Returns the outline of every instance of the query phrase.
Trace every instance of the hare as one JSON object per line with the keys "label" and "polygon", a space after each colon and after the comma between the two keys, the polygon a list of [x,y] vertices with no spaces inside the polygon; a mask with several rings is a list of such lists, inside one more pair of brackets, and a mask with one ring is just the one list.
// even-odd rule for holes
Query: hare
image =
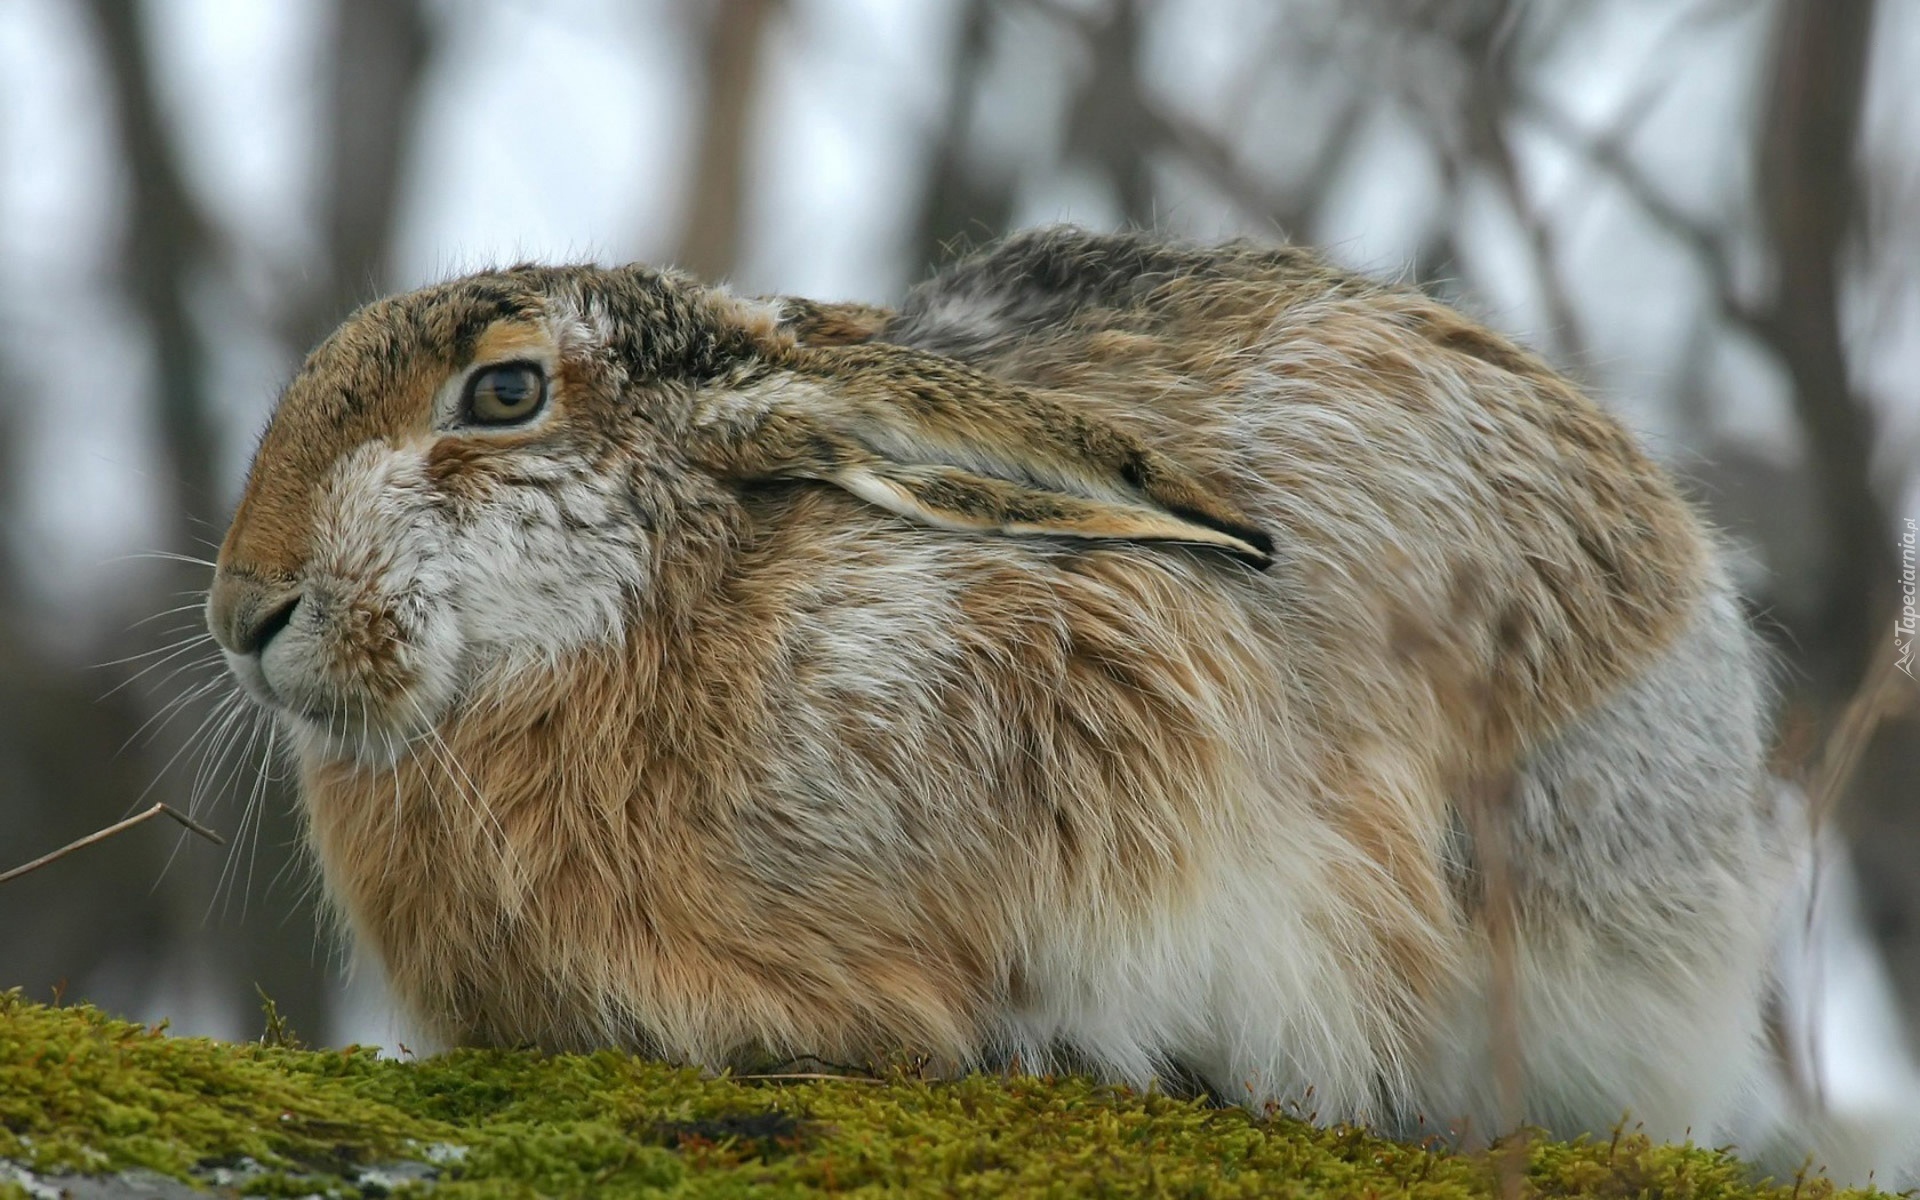
{"label": "hare", "polygon": [[[1366,281],[1293,246],[1199,246],[1054,228],[1014,236],[932,278],[895,310],[736,295],[666,270],[516,266],[369,304],[315,351],[279,401],[218,560],[207,617],[234,676],[292,738],[310,837],[330,898],[416,1018],[448,1043],[627,1048],[709,1067],[807,1055],[848,1062],[916,1052],[947,1068],[1077,1066],[1123,1082],[1195,1079],[1219,1097],[1407,1133],[1492,1134],[1516,1116],[1568,1135],[1637,1121],[1658,1137],[1735,1138],[1766,1090],[1767,949],[1806,840],[1764,776],[1765,668],[1709,531],[1622,427],[1534,356],[1415,290]],[[1504,1097],[1499,1062],[1510,1042],[1524,1070]]]}

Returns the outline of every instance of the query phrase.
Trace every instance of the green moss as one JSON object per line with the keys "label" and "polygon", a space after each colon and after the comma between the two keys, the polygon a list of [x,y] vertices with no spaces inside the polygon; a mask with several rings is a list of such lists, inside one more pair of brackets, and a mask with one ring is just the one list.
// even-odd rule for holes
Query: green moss
{"label": "green moss", "polygon": [[[1062,1196],[1229,1196],[1390,1195],[1442,1200],[1498,1194],[1501,1183],[1493,1160],[1384,1141],[1354,1129],[1329,1129],[1098,1085],[1084,1079],[980,1076],[933,1083],[903,1073],[883,1082],[856,1079],[777,1082],[720,1079],[612,1053],[578,1056],[462,1051],[419,1062],[383,1060],[370,1050],[318,1051],[172,1037],[86,1009],[32,1005],[17,993],[0,994],[0,1156],[40,1172],[151,1169],[185,1180],[230,1182],[249,1195],[384,1195],[410,1163],[433,1163],[432,1194],[447,1197],[884,1194]],[[1798,1197],[1814,1200],[1836,1194],[1823,1179],[1781,1189],[1749,1186],[1739,1162],[1713,1150],[1659,1146],[1629,1134],[1601,1144],[1534,1141],[1527,1147],[1527,1190],[1548,1196]],[[0,1200],[24,1192],[0,1181]],[[428,1186],[397,1180],[402,1192]]]}

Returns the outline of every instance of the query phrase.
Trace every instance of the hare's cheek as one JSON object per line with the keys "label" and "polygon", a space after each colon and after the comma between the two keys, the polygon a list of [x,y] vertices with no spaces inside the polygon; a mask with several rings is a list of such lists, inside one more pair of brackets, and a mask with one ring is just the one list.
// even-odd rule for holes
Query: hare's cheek
{"label": "hare's cheek", "polygon": [[539,488],[504,488],[490,504],[465,514],[452,555],[459,565],[458,613],[475,665],[511,671],[545,664],[572,650],[617,642],[622,635],[629,599],[644,588],[651,551],[645,530],[637,526],[623,494],[583,468],[569,476],[556,471]]}
{"label": "hare's cheek", "polygon": [[447,567],[447,523],[415,449],[377,444],[360,448],[337,464],[317,507],[301,599],[286,629],[270,643],[260,662],[267,686],[286,709],[336,744],[334,752],[378,751],[429,726],[455,698],[462,654],[458,623],[449,604],[454,580]]}

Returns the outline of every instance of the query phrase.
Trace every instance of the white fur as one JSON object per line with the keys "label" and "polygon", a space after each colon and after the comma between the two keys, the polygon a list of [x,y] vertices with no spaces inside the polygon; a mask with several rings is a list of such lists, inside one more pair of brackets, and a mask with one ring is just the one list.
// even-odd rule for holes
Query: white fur
{"label": "white fur", "polygon": [[[324,485],[301,600],[285,630],[260,655],[260,672],[297,736],[333,756],[363,756],[374,762],[390,757],[404,740],[430,725],[431,715],[453,699],[462,681],[458,629],[446,602],[456,581],[447,568],[448,531],[424,472],[424,447],[368,443],[341,457]],[[352,644],[367,637],[354,627],[367,613],[390,613],[394,637],[377,639],[407,683],[403,702],[381,709],[349,667]]]}
{"label": "white fur", "polygon": [[[495,484],[480,504],[456,504],[430,486],[424,472],[430,441],[397,446],[370,442],[341,457],[325,484],[301,603],[288,626],[261,654],[257,672],[249,659],[228,655],[237,674],[286,719],[297,735],[319,755],[384,764],[427,729],[483,674],[499,677],[550,666],[569,651],[615,638],[625,624],[628,600],[640,587],[652,556],[615,487],[572,454],[515,454],[515,482]],[[407,684],[401,696],[382,706],[341,665],[354,659],[342,646],[353,638],[351,615],[389,611],[395,620],[397,639],[381,643]]]}

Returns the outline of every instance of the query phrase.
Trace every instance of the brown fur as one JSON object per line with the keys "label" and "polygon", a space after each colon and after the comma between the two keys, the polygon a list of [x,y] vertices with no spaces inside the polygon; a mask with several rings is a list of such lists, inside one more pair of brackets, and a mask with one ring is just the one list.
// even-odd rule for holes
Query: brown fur
{"label": "brown fur", "polygon": [[[1444,848],[1461,782],[1499,775],[1658,656],[1695,609],[1709,553],[1694,515],[1614,421],[1532,357],[1425,297],[1342,274],[1296,248],[1088,250],[1055,285],[1061,309],[978,329],[931,312],[781,301],[781,318],[673,275],[571,268],[485,275],[370,306],[317,351],[279,406],[223,552],[211,612],[232,645],[270,591],[301,579],[327,472],[358,444],[424,445],[431,485],[457,510],[512,491],[514,449],[562,440],[623,489],[653,563],[618,629],[538,670],[475,674],[394,766],[308,751],[301,786],[327,888],[415,1014],[454,1041],[581,1048],[615,1042],[716,1065],[756,1051],[852,1058],[903,1048],[977,1062],[1033,984],[1028,951],[1061,923],[1120,938],[1201,901],[1211,874],[1248,847],[1325,834],[1329,899],[1317,919],[1381,1014],[1372,1035],[1395,1062],[1417,1054],[1433,1004],[1459,980],[1482,935],[1451,892]],[[561,318],[600,330],[560,353],[550,424],[522,433],[436,429],[431,399],[468,362],[545,351]],[[864,470],[910,491],[891,515],[838,489]],[[1444,625],[1445,659],[1407,652],[1395,631],[1408,619]],[[408,636],[391,628],[363,644],[374,659]]]}

